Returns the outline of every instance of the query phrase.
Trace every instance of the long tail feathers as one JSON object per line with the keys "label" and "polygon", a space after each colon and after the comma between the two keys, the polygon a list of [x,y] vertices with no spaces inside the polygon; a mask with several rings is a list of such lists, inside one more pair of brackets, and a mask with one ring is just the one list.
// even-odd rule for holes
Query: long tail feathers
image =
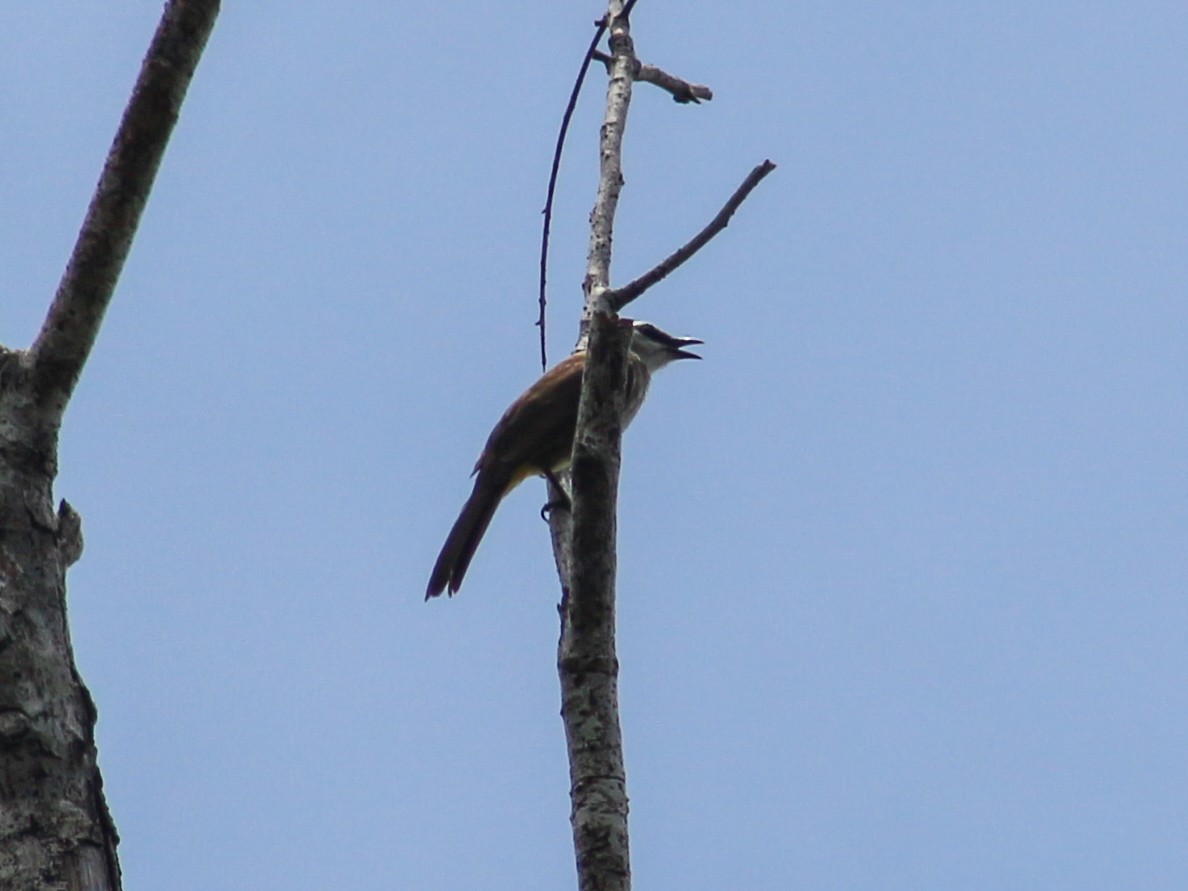
{"label": "long tail feathers", "polygon": [[426,590],[426,600],[441,595],[447,588],[451,596],[459,589],[468,567],[503,497],[504,486],[494,485],[480,474],[471,493],[449,533],[435,564]]}

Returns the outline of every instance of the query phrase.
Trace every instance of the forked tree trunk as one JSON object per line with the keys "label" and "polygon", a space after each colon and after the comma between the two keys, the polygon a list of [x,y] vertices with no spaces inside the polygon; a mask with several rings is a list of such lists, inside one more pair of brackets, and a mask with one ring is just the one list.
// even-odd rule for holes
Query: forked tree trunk
{"label": "forked tree trunk", "polygon": [[66,569],[82,554],[81,520],[65,501],[54,511],[52,486],[57,470],[57,446],[63,415],[90,351],[119,276],[192,75],[217,15],[219,0],[170,0],[148,51],[57,294],[35,343],[26,351],[0,348],[0,888],[4,891],[120,891],[116,833],[103,794],[94,740],[95,706],[75,667],[66,614]]}

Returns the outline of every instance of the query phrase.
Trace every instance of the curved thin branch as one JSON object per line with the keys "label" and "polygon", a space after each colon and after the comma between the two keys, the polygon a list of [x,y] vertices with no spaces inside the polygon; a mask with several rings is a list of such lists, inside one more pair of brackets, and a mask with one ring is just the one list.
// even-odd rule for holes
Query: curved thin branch
{"label": "curved thin branch", "polygon": [[546,203],[542,211],[543,219],[539,277],[539,316],[536,324],[540,329],[540,350],[542,371],[547,370],[546,321],[547,297],[546,293],[547,275],[547,265],[553,204],[563,148],[573,113],[591,61],[596,55],[596,47],[606,30],[606,17],[596,22],[596,30],[581,66],[564,113],[555,148],[547,191]]}
{"label": "curved thin branch", "polygon": [[113,293],[186,92],[218,12],[220,0],[171,0],[156,31],[109,154],[71,257],[41,331],[30,350],[33,387],[46,424],[57,427],[84,366]]}
{"label": "curved thin branch", "polygon": [[692,239],[652,269],[623,287],[610,292],[607,296],[613,311],[617,312],[649,288],[663,279],[685,262],[728,225],[730,218],[750,193],[776,166],[768,159],[755,167],[710,223],[706,226]]}

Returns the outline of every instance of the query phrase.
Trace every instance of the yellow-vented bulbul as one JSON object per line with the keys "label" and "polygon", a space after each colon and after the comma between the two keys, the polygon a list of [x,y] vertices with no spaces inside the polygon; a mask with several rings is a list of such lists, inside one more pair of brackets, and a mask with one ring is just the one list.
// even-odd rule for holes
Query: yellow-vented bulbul
{"label": "yellow-vented bulbul", "polygon": [[[528,476],[550,476],[566,468],[570,462],[577,417],[585,353],[579,350],[545,373],[509,407],[493,429],[475,465],[473,490],[449,533],[433,569],[427,588],[426,600],[447,590],[451,596],[459,589],[470,562],[503,497]],[[623,424],[625,430],[643,403],[653,374],[671,361],[701,357],[682,348],[704,342],[693,338],[671,336],[649,322],[634,321],[628,358],[627,383]]]}

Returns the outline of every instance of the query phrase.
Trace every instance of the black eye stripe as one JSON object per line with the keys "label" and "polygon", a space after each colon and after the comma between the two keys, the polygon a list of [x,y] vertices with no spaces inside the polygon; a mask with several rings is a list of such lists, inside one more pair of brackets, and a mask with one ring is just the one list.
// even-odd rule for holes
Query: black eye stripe
{"label": "black eye stripe", "polygon": [[675,337],[660,329],[652,323],[637,320],[634,324],[634,330],[643,339],[657,345],[673,349],[694,344],[702,344],[701,340],[685,337]]}

